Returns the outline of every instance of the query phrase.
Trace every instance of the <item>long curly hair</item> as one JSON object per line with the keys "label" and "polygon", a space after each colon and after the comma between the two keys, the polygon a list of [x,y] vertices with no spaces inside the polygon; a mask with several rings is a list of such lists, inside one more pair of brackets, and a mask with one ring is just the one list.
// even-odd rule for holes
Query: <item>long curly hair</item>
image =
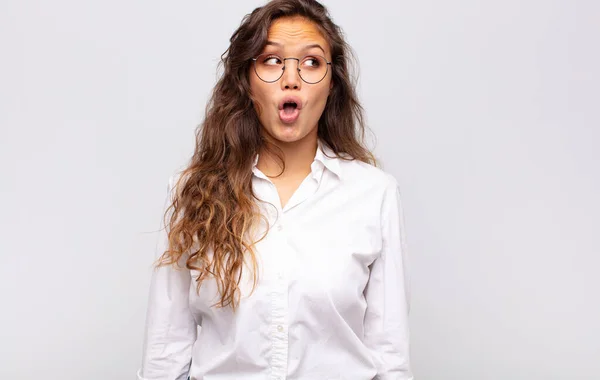
{"label": "long curly hair", "polygon": [[257,263],[254,248],[255,243],[263,239],[267,232],[257,240],[248,239],[253,228],[263,219],[252,188],[252,168],[255,157],[261,149],[273,154],[285,169],[282,152],[263,136],[249,81],[252,58],[260,54],[266,43],[269,28],[273,21],[282,17],[299,16],[314,22],[328,42],[332,53],[332,88],[323,112],[318,122],[318,138],[342,159],[358,160],[377,166],[376,158],[364,145],[366,127],[363,112],[355,91],[357,77],[350,71],[355,60],[351,49],[344,39],[343,32],[332,20],[326,8],[315,0],[273,0],[244,17],[241,24],[231,37],[229,47],[222,55],[219,65],[223,71],[214,88],[206,108],[205,118],[196,131],[196,147],[190,161],[179,177],[169,205],[163,218],[168,229],[168,247],[155,266],[179,264],[183,254],[187,269],[199,271],[196,280],[198,293],[203,280],[210,276],[215,278],[220,299],[214,306],[222,307],[231,306],[234,311],[239,304],[241,275],[246,262],[250,263],[254,289],[257,283]]}

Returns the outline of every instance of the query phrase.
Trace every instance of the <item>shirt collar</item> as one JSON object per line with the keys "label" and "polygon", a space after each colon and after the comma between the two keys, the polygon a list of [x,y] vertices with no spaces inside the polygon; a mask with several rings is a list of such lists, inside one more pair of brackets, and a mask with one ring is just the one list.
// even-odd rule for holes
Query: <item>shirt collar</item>
{"label": "shirt collar", "polygon": [[329,170],[341,178],[341,171],[339,159],[336,155],[334,151],[328,147],[325,143],[318,139],[318,148],[315,156],[315,160],[320,162]]}
{"label": "shirt collar", "polygon": [[[340,166],[339,159],[336,155],[325,143],[318,139],[318,145],[314,160],[311,166],[314,175],[316,175],[318,167],[322,165],[340,178],[341,178],[341,170]],[[256,154],[254,159],[253,166],[253,172],[256,174],[258,170],[255,170],[259,158],[259,154]]]}

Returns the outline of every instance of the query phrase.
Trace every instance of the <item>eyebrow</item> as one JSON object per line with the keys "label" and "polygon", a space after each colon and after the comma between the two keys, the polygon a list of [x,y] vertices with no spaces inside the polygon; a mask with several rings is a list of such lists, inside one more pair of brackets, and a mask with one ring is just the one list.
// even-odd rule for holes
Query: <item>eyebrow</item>
{"label": "eyebrow", "polygon": [[[325,53],[325,51],[321,45],[315,43],[315,44],[304,45],[303,50],[307,50],[311,48],[318,48],[323,51],[324,55]],[[279,47],[283,47],[283,45],[277,42],[271,41],[267,41],[265,45],[270,45]]]}

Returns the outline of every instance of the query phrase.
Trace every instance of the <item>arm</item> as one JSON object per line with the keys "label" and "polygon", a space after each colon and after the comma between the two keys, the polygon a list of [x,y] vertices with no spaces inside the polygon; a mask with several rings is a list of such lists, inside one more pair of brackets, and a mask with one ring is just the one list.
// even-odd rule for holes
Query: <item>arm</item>
{"label": "arm", "polygon": [[397,182],[392,176],[388,175],[390,179],[384,194],[381,212],[382,247],[380,256],[372,263],[369,281],[365,290],[365,296],[367,303],[367,309],[364,322],[365,333],[364,341],[371,351],[378,370],[378,380],[413,380],[409,357],[409,334],[408,317],[410,306],[410,295],[406,246],[404,234],[403,214]]}
{"label": "arm", "polygon": [[[189,270],[185,268],[185,254],[179,262],[181,269],[173,266],[162,266],[153,271],[151,281],[146,318],[146,324],[143,353],[142,367],[138,372],[138,380],[183,380],[187,379],[191,359],[192,347],[197,335],[197,325],[189,309],[188,302],[188,293],[190,288],[191,278]],[[166,250],[168,242],[166,230],[161,222],[162,227],[157,250],[157,258]],[[175,179],[170,177],[167,201],[171,201],[174,194],[173,188]],[[168,207],[168,202],[164,208]]]}

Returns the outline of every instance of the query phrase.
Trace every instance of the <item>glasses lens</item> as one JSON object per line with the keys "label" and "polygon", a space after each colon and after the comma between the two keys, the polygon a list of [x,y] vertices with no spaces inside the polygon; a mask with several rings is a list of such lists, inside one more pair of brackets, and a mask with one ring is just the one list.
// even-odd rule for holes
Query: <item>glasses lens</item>
{"label": "glasses lens", "polygon": [[283,59],[275,55],[267,54],[258,56],[255,61],[255,67],[256,73],[262,81],[271,82],[278,80],[281,76],[283,71],[284,62],[283,64]]}
{"label": "glasses lens", "polygon": [[302,59],[299,64],[300,74],[303,80],[309,83],[316,83],[322,80],[325,76],[327,72],[328,66],[326,61],[324,57],[316,55],[312,56],[307,56]]}
{"label": "glasses lens", "polygon": [[[273,82],[278,80],[283,74],[284,63],[283,58],[272,54],[264,54],[258,56],[254,62],[256,74],[265,82]],[[316,83],[322,80],[327,73],[328,67],[326,59],[324,57],[316,55],[309,56],[304,56],[298,63],[299,74],[304,81],[310,83]],[[288,68],[293,67],[289,60],[288,61]]]}

